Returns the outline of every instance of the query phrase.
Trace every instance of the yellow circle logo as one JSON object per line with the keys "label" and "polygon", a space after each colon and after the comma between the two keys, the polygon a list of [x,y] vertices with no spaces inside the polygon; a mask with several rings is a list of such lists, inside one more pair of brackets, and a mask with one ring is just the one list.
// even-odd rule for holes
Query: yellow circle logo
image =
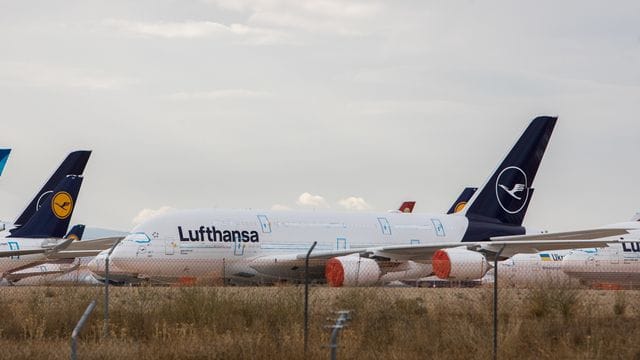
{"label": "yellow circle logo", "polygon": [[51,206],[53,211],[54,215],[60,219],[65,219],[70,216],[73,209],[73,200],[70,194],[66,192],[57,192],[52,198]]}
{"label": "yellow circle logo", "polygon": [[462,211],[466,205],[468,203],[466,202],[461,202],[457,204],[454,210],[454,213],[458,213]]}

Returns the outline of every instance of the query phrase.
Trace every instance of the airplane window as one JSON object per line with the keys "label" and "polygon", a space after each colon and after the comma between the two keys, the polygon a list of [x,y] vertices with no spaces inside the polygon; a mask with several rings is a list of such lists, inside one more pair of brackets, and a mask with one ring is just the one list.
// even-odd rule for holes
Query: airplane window
{"label": "airplane window", "polygon": [[126,237],[125,241],[130,241],[138,243],[148,243],[151,241],[149,237],[144,233],[132,233],[134,234],[130,234]]}

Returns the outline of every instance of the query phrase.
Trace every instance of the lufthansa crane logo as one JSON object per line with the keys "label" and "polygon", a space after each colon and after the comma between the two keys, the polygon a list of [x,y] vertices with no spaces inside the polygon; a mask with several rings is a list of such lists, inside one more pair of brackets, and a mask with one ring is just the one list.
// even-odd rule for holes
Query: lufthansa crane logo
{"label": "lufthansa crane logo", "polygon": [[526,174],[523,170],[518,167],[512,166],[506,168],[500,172],[496,182],[496,198],[501,208],[506,212],[510,214],[516,214],[522,211],[528,200],[529,193],[528,182]]}
{"label": "lufthansa crane logo", "polygon": [[464,202],[460,202],[455,206],[454,211],[454,213],[458,213],[464,210],[464,209],[467,204],[467,202],[462,201]]}
{"label": "lufthansa crane logo", "polygon": [[73,200],[70,194],[66,192],[57,192],[52,198],[51,204],[52,210],[55,216],[60,219],[65,219],[70,216],[73,209]]}

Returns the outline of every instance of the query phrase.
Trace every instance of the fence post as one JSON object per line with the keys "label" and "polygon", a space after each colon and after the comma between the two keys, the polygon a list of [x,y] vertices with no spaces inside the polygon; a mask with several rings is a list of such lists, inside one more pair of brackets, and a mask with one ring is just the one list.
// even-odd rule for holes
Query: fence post
{"label": "fence post", "polygon": [[498,262],[499,258],[505,247],[504,244],[496,254],[494,260],[494,281],[493,304],[493,359],[497,360],[498,340]]}
{"label": "fence post", "polygon": [[308,303],[309,281],[309,259],[312,252],[317,245],[317,241],[314,241],[306,256],[305,261],[305,282],[304,305],[304,355],[307,359],[308,351]]}
{"label": "fence post", "polygon": [[104,315],[103,336],[108,339],[109,334],[108,330],[109,322],[109,263],[109,259],[116,246],[117,246],[123,238],[119,238],[112,246],[109,251],[105,259],[105,280],[104,282],[105,286],[104,297],[105,295],[104,304]]}
{"label": "fence post", "polygon": [[331,360],[337,360],[337,352],[338,344],[337,346],[338,337],[339,333],[344,327],[347,321],[350,320],[350,311],[339,311],[338,314],[339,314],[338,318],[335,324],[331,327],[333,328],[330,341],[331,355]]}
{"label": "fence post", "polygon": [[96,300],[94,299],[89,305],[85,311],[77,324],[74,329],[72,333],[71,350],[71,360],[77,360],[77,338],[85,323],[92,312],[96,306]]}

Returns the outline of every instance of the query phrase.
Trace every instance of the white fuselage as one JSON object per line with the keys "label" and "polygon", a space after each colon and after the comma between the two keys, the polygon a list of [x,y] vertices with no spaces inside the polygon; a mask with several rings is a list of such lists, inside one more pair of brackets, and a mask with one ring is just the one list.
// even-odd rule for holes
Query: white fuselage
{"label": "white fuselage", "polygon": [[581,280],[592,285],[601,285],[636,286],[640,286],[640,243],[635,242],[631,243],[613,244],[610,247],[594,249],[590,251],[581,251],[577,250],[566,256],[563,261],[562,268],[565,273],[570,276]]}
{"label": "white fuselage", "polygon": [[[156,217],[138,226],[116,248],[111,257],[111,265],[118,271],[141,277],[158,278],[202,277],[249,278],[259,275],[251,265],[265,258],[287,254],[305,254],[313,243],[318,242],[314,252],[360,249],[382,246],[437,243],[456,243],[461,241],[468,226],[468,218],[458,215],[387,213],[310,212],[202,209],[177,212]],[[100,266],[94,263],[92,268],[100,272]]]}
{"label": "white fuselage", "polygon": [[[499,276],[514,284],[546,284],[553,282],[564,284],[576,279],[594,285],[603,285],[640,286],[640,242],[627,242],[625,243],[613,243],[603,248],[565,250],[561,251],[550,251],[533,254],[518,254],[499,264]],[[630,230],[632,239],[638,237],[637,231],[640,227],[640,222],[634,221],[609,225],[602,228],[624,228]]]}
{"label": "white fuselage", "polygon": [[571,250],[544,252],[532,254],[517,254],[508,259],[498,263],[498,270],[499,278],[511,285],[516,286],[547,285],[551,284],[564,285],[571,282],[571,278],[563,272],[562,266],[563,258],[573,251]]}

